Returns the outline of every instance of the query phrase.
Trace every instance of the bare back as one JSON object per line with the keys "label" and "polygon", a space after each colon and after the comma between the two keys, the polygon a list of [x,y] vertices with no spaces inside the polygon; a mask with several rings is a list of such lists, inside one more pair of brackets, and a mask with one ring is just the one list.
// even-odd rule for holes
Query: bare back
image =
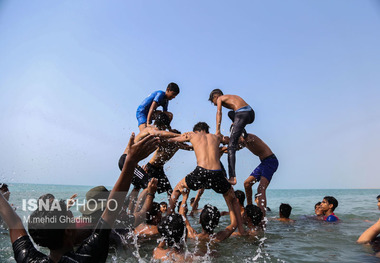
{"label": "bare back", "polygon": [[247,138],[245,140],[246,146],[253,154],[257,156],[262,160],[267,157],[273,154],[273,153],[267,144],[254,134],[248,134]]}
{"label": "bare back", "polygon": [[197,165],[203,168],[210,170],[217,170],[221,169],[220,162],[220,155],[219,146],[221,141],[221,137],[201,131],[202,132],[193,132],[189,133],[190,137],[190,142],[193,146],[194,150],[197,160]]}
{"label": "bare back", "polygon": [[160,144],[158,149],[154,152],[153,156],[150,160],[149,163],[157,167],[161,167],[164,166],[165,163],[172,158],[174,154],[178,151],[179,147],[172,143],[169,143],[165,142]]}
{"label": "bare back", "polygon": [[218,98],[218,99],[222,100],[222,106],[235,111],[239,109],[248,105],[240,96],[234,95],[223,95]]}

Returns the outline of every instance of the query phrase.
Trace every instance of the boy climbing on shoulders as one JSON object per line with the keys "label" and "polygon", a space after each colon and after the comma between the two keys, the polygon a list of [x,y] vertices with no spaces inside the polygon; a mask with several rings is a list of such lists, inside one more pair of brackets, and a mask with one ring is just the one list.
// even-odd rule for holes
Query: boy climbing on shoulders
{"label": "boy climbing on shoulders", "polygon": [[155,119],[156,114],[161,111],[156,111],[157,107],[162,106],[164,114],[167,114],[171,121],[173,116],[171,112],[168,112],[168,106],[169,100],[173,99],[178,95],[180,91],[178,85],[172,82],[168,84],[166,91],[159,90],[151,93],[148,97],[144,99],[137,109],[136,113],[136,117],[138,121],[138,126],[140,131],[152,123],[152,120]]}
{"label": "boy climbing on shoulders", "polygon": [[236,178],[235,167],[236,159],[235,154],[238,147],[238,141],[240,136],[241,136],[246,125],[254,122],[255,116],[254,110],[240,97],[236,95],[224,95],[220,89],[215,89],[210,93],[209,100],[217,107],[216,122],[216,135],[219,135],[221,133],[220,129],[222,117],[222,106],[231,110],[228,114],[229,117],[233,122],[230,135],[230,140],[228,146],[228,158],[229,176],[230,180],[233,179],[231,184],[236,184]]}

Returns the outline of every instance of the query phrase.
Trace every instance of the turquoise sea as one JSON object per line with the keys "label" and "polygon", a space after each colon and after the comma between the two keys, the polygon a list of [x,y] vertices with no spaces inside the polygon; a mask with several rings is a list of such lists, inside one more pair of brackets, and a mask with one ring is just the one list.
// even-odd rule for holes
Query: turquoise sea
{"label": "turquoise sea", "polygon": [[[376,196],[380,194],[380,189],[352,189],[348,190],[334,189],[283,190],[269,189],[267,194],[268,206],[273,210],[267,214],[267,218],[278,217],[278,208],[281,203],[288,203],[293,207],[291,218],[297,221],[293,223],[285,223],[269,220],[265,235],[258,238],[238,237],[232,237],[219,244],[202,247],[196,241],[188,240],[186,249],[188,254],[197,251],[203,255],[197,258],[199,262],[379,262],[370,247],[356,244],[356,240],[365,229],[379,219],[380,213],[377,207]],[[93,186],[44,185],[30,184],[9,184],[11,195],[10,200],[21,218],[29,215],[30,211],[23,211],[23,199],[37,198],[41,195],[49,192],[61,199],[66,199],[77,192],[79,200],[83,200],[86,192]],[[122,258],[111,251],[107,262],[150,262],[153,250],[157,244],[157,238],[142,240],[133,246],[128,258]],[[327,195],[331,195],[337,198],[339,205],[334,213],[342,220],[338,223],[327,223],[315,220],[311,217],[314,212],[314,204]],[[0,262],[14,262],[12,249],[7,231],[2,230],[0,237]],[[226,211],[227,207],[222,196],[207,189],[200,202],[200,207],[208,203],[212,204],[218,207],[220,211]],[[229,216],[222,217],[217,231],[229,225]],[[201,227],[198,222],[198,217],[190,218],[191,225],[198,231]],[[156,195],[155,201],[160,202],[166,199],[165,194]],[[74,215],[79,216],[79,212],[74,210]],[[196,192],[191,192],[190,197],[195,196]]]}

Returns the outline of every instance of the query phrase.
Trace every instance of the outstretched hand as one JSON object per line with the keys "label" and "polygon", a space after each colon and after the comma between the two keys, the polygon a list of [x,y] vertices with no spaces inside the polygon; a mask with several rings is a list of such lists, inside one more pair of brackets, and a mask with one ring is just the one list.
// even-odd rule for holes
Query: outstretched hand
{"label": "outstretched hand", "polygon": [[136,163],[150,155],[156,149],[159,142],[159,138],[152,135],[148,135],[143,139],[136,143],[134,142],[135,136],[134,132],[133,134],[132,132],[127,148],[127,157],[131,160],[135,161]]}

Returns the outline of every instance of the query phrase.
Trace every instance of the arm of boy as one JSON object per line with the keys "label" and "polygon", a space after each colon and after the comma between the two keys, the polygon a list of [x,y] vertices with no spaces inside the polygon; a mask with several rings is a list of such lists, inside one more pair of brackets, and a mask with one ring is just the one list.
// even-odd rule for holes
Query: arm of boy
{"label": "arm of boy", "polygon": [[[105,210],[102,215],[103,220],[112,226],[118,215],[122,207],[125,196],[129,189],[133,176],[135,167],[139,161],[145,158],[156,149],[159,139],[151,135],[147,136],[142,140],[134,144],[134,133],[132,133],[128,145],[128,151],[124,166],[122,171],[109,196],[108,200],[108,204]],[[116,205],[116,208],[112,207]]]}
{"label": "arm of boy", "polygon": [[357,241],[357,243],[368,243],[374,240],[379,233],[380,235],[380,217],[379,220],[373,225],[365,231],[362,234]]}
{"label": "arm of boy", "polygon": [[28,234],[27,233],[24,227],[20,218],[0,192],[0,215],[9,228],[10,238],[12,243],[22,236],[26,236]]}
{"label": "arm of boy", "polygon": [[134,212],[135,220],[135,224],[133,225],[137,226],[145,220],[146,216],[146,212],[150,210],[151,209],[154,197],[155,192],[156,194],[158,180],[156,178],[152,178],[148,184],[147,191],[147,193],[144,204],[140,211],[135,213]]}
{"label": "arm of boy", "polygon": [[223,230],[218,232],[215,237],[216,237],[216,241],[218,242],[222,241],[226,239],[236,230],[237,226],[237,221],[236,216],[233,210],[230,210],[229,212],[230,214],[231,224],[228,226]]}
{"label": "arm of boy", "polygon": [[147,117],[147,125],[150,125],[152,122],[152,116],[154,112],[157,108],[158,107],[158,103],[155,101],[153,101],[149,109]]}
{"label": "arm of boy", "polygon": [[222,118],[222,96],[220,96],[217,100],[217,106],[216,123],[216,133],[214,134],[218,135],[221,134],[220,130]]}

